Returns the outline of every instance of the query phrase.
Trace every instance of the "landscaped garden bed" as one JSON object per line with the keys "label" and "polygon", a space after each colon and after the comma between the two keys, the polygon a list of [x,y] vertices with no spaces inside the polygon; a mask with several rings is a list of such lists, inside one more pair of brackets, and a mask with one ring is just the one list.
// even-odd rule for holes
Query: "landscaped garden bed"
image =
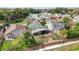
{"label": "landscaped garden bed", "polygon": [[[77,41],[79,40],[79,38],[73,38],[73,39],[61,40],[53,40],[53,42],[48,44],[38,45],[32,48],[22,49],[22,51],[30,51],[37,50],[47,47],[56,45],[63,44],[68,42],[72,42]],[[51,51],[52,50],[53,52],[53,49],[49,49],[51,50],[45,50],[47,51]],[[63,48],[61,47],[60,47],[61,49]],[[63,51],[62,49],[61,51]],[[54,49],[54,51],[55,51],[55,50]]]}

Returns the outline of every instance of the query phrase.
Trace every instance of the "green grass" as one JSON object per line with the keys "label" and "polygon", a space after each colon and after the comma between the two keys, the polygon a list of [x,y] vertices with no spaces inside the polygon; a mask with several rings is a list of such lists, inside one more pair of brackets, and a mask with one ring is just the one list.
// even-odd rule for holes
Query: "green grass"
{"label": "green grass", "polygon": [[[22,19],[18,19],[14,21],[12,21],[12,24],[26,24],[28,23],[24,20]],[[19,20],[19,21],[18,22],[18,20]]]}
{"label": "green grass", "polygon": [[64,46],[53,49],[50,50],[55,51],[79,51],[79,43],[73,43],[75,44],[71,44],[66,46]]}
{"label": "green grass", "polygon": [[13,23],[18,23],[23,22],[23,19],[16,19],[11,22]]}
{"label": "green grass", "polygon": [[27,48],[24,40],[23,40],[19,38],[12,40],[6,40],[3,45],[1,49],[1,51],[10,51],[10,50],[14,51],[17,50],[15,51]]}

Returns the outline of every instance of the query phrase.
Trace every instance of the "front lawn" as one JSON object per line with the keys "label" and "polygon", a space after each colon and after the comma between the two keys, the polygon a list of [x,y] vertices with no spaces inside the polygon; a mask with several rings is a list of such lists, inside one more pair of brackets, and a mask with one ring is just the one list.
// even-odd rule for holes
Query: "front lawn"
{"label": "front lawn", "polygon": [[12,21],[10,22],[12,23],[19,23],[23,22],[23,19],[16,19]]}
{"label": "front lawn", "polygon": [[79,43],[73,43],[75,44],[71,44],[66,46],[64,46],[53,49],[50,50],[55,51],[79,51]]}

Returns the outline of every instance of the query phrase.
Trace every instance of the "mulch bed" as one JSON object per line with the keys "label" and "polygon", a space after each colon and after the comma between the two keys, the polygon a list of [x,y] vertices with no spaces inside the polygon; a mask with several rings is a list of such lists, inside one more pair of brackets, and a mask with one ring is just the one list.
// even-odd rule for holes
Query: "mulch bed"
{"label": "mulch bed", "polygon": [[70,42],[79,40],[79,38],[75,38],[73,39],[61,40],[52,42],[52,43],[42,45],[38,45],[32,48],[23,49],[22,51],[32,51],[40,49],[46,47],[59,44],[63,44],[67,42]]}

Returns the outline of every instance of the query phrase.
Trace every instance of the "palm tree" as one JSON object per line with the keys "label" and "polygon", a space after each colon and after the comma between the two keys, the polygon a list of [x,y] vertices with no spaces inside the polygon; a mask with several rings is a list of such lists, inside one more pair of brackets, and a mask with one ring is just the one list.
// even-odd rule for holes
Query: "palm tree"
{"label": "palm tree", "polygon": [[44,18],[42,19],[37,21],[40,22],[45,28],[46,21],[45,20],[47,19]]}

